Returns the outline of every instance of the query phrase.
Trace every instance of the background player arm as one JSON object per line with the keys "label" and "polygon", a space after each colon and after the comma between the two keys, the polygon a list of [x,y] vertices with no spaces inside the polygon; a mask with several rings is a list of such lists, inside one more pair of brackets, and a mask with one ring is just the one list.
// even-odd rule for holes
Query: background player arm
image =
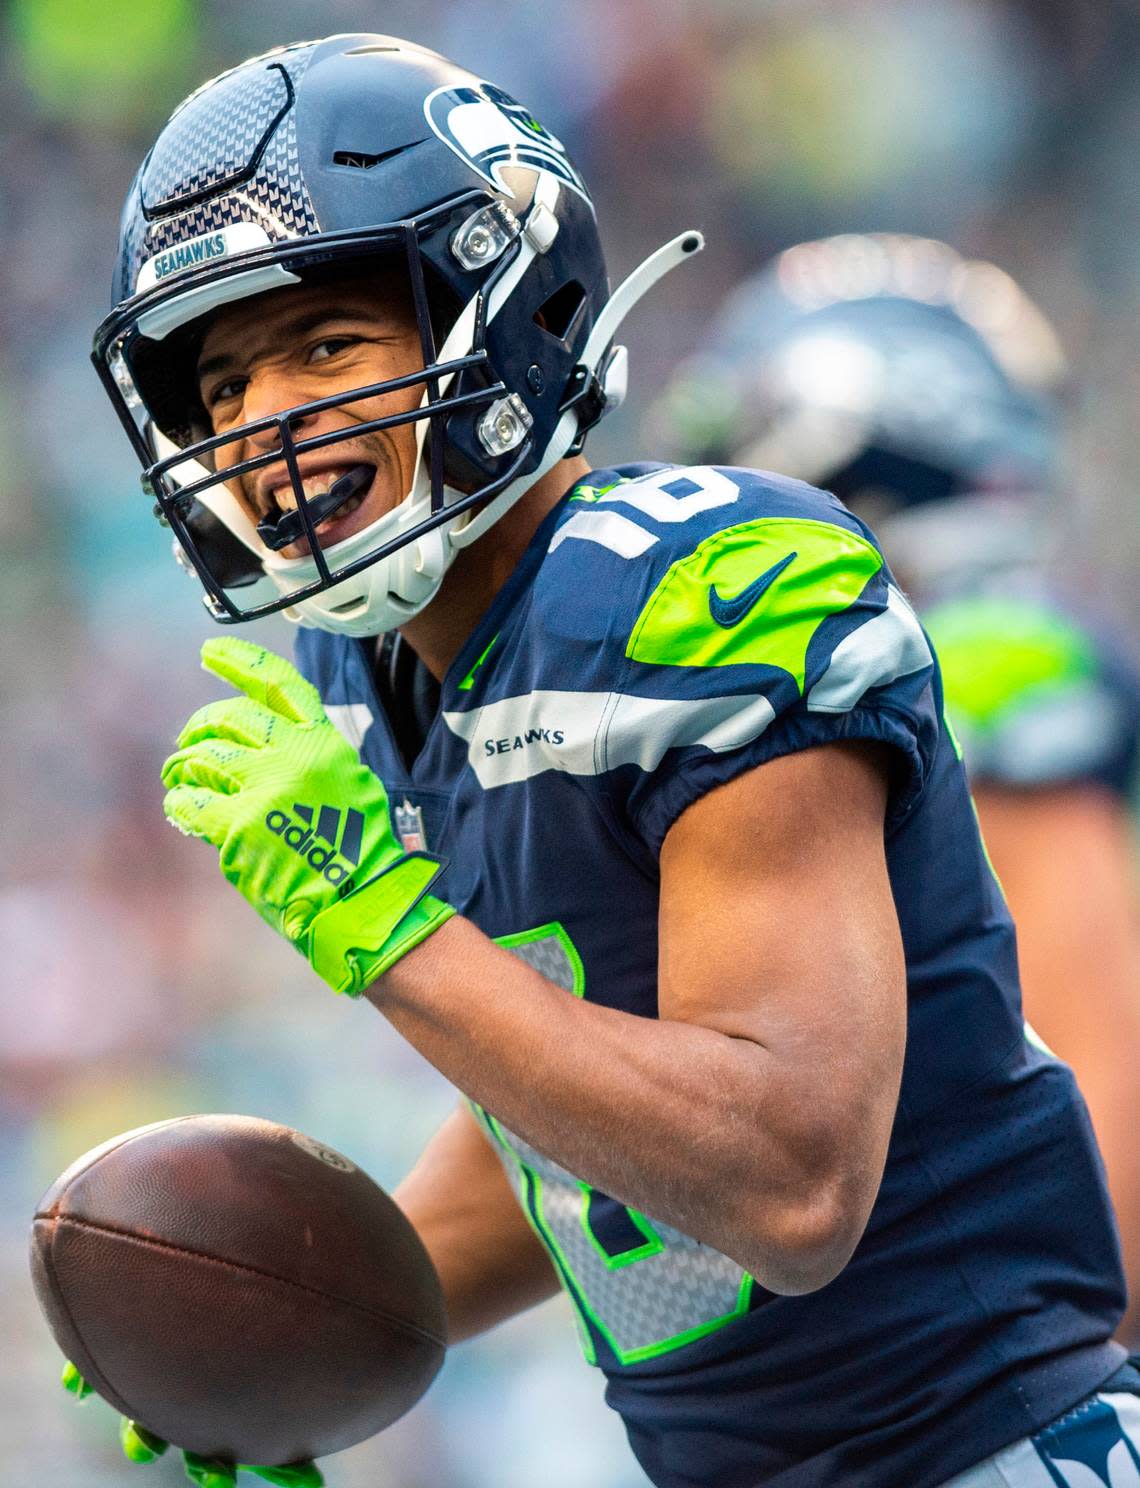
{"label": "background player arm", "polygon": [[458,917],[403,959],[367,993],[373,1002],[439,1069],[519,1136],[596,1188],[727,1253],[773,1290],[792,1293],[821,1287],[842,1268],[861,1235],[877,1192],[896,1104],[905,1035],[905,973],[884,854],[885,766],[873,746],[830,744],[776,759],[708,793],[685,810],[666,838],[661,857],[660,1020],[641,1018],[571,997]]}
{"label": "background player arm", "polygon": [[1140,1044],[1140,906],[1137,899],[1133,829],[1125,802],[1102,788],[1082,783],[1022,790],[985,782],[974,790],[986,842],[1016,923],[1026,1019],[1043,1040],[1073,1067],[1091,1112],[1121,1230],[1131,1303],[1120,1332],[1133,1345],[1140,1337],[1140,1164],[1136,1143],[1136,1057]]}
{"label": "background player arm", "polygon": [[463,1341],[557,1293],[559,1281],[544,1248],[527,1221],[499,1160],[466,1104],[461,1104],[440,1128],[394,1196],[416,1228],[440,1275],[447,1312],[450,1344]]}

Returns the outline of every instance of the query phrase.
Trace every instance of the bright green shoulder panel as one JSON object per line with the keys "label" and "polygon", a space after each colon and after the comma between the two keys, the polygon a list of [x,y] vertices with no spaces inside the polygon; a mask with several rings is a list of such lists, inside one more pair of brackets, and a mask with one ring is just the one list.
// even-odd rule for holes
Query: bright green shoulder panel
{"label": "bright green shoulder panel", "polygon": [[1017,707],[1025,698],[1041,689],[1053,690],[1087,678],[1095,670],[1095,657],[1087,638],[1071,623],[1043,606],[1013,599],[990,598],[955,601],[935,608],[924,619],[941,663],[947,707],[953,714],[978,729],[992,725],[1005,710]]}
{"label": "bright green shoulder panel", "polygon": [[757,519],[718,532],[671,566],[640,613],[626,648],[629,658],[653,664],[702,667],[748,663],[776,666],[791,674],[803,691],[808,646],[822,622],[852,605],[884,563],[877,550],[859,534],[824,521],[775,517]]}

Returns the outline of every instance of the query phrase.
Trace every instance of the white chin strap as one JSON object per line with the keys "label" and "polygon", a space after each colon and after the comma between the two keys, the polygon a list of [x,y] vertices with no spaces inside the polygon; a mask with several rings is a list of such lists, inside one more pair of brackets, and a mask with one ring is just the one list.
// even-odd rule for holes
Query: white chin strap
{"label": "white chin strap", "polygon": [[[476,541],[565,456],[579,434],[579,412],[572,407],[562,415],[536,469],[511,483],[476,513],[464,512],[340,583],[283,611],[288,620],[307,627],[358,637],[382,633],[404,624],[431,602],[456,554]],[[609,348],[618,327],[641,298],[660,278],[704,246],[703,235],[691,229],[665,244],[633,271],[604,305],[579,361],[600,385],[604,398],[603,417],[624,399],[627,376],[625,347]],[[430,479],[423,453],[428,420],[418,427],[419,452],[411,490],[402,502],[365,528],[325,551],[330,568],[350,563],[411,529],[431,514]],[[320,577],[312,558],[284,559],[255,539],[264,570],[282,593]],[[439,353],[440,362],[470,353],[476,305],[473,299],[462,311]],[[524,239],[523,249],[491,296],[487,319],[492,319],[534,259],[537,249]],[[445,486],[445,500],[458,501],[464,494]]]}

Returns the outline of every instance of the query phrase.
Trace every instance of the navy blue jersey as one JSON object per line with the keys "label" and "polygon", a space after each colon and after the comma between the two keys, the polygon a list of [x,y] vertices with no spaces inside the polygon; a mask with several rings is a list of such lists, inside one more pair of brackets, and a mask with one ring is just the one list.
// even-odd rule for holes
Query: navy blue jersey
{"label": "navy blue jersey", "polygon": [[1075,619],[1043,589],[1038,592],[978,593],[944,601],[923,614],[937,646],[943,670],[947,707],[962,744],[970,774],[975,781],[1032,789],[1064,785],[1095,784],[1127,798],[1134,791],[1140,755],[1140,681],[1107,637]]}
{"label": "navy blue jersey", "polygon": [[909,1027],[900,1101],[880,1194],[856,1254],[835,1281],[808,1296],[776,1296],[727,1257],[583,1184],[482,1111],[478,1113],[574,1303],[586,1356],[601,1366],[642,1466],[660,1488],[818,1488],[819,1484],[928,1488],[1050,1420],[1110,1376],[1124,1355],[1109,1339],[1124,1305],[1118,1247],[1087,1115],[1068,1069],[1024,1036],[1011,922],[983,852],[959,754],[943,717],[940,677],[927,640],[867,529],[833,498],[798,482],[745,470],[635,466],[592,474],[553,510],[443,681],[441,707],[410,770],[404,763],[373,683],[373,644],[304,631],[297,658],[341,726],[385,784],[404,840],[450,858],[441,891],[462,913],[573,994],[637,1015],[656,1016],[659,848],[676,817],[711,788],[780,755],[836,740],[881,740],[893,758],[885,848],[908,966]]}

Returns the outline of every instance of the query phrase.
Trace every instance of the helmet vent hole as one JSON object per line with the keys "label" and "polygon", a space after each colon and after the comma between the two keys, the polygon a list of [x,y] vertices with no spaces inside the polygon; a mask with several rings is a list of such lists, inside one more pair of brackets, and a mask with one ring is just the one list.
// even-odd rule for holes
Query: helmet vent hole
{"label": "helmet vent hole", "polygon": [[586,292],[580,283],[572,280],[563,285],[547,298],[533,316],[534,322],[551,335],[561,340],[568,340],[586,302]]}
{"label": "helmet vent hole", "polygon": [[337,165],[364,170],[370,169],[387,157],[383,154],[372,154],[360,151],[352,151],[338,150],[333,155],[333,163]]}
{"label": "helmet vent hole", "polygon": [[400,52],[401,48],[396,45],[389,45],[371,44],[347,50],[343,55],[348,56],[361,56],[382,53]]}

